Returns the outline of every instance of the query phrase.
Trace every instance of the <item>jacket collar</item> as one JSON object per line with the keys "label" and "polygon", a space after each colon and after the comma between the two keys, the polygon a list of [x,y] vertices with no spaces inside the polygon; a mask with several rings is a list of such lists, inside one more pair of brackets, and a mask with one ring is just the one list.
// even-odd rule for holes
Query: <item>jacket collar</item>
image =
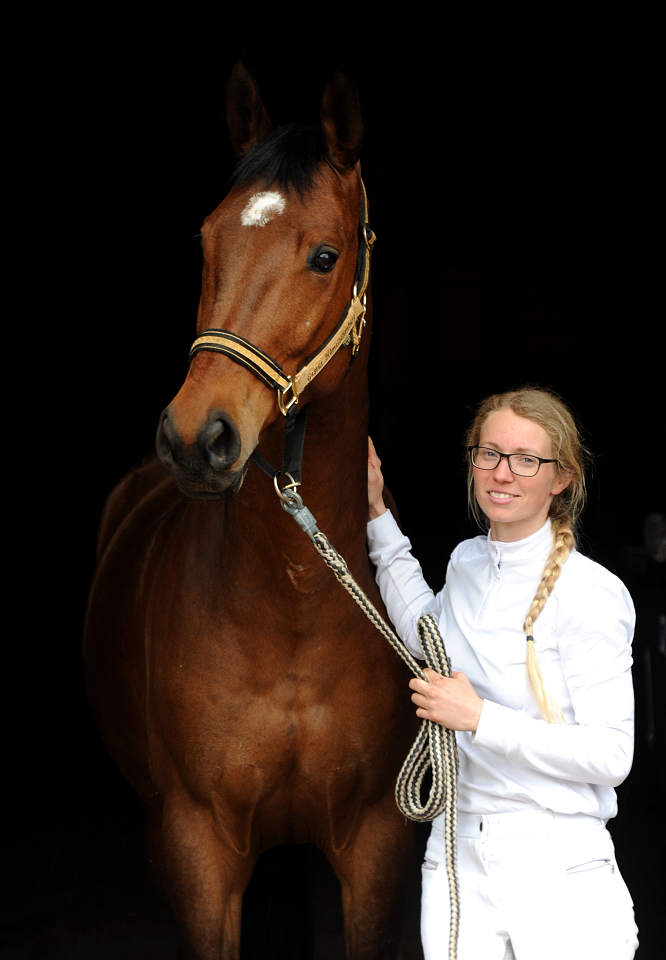
{"label": "jacket collar", "polygon": [[548,518],[542,528],[527,538],[515,542],[507,543],[492,540],[490,530],[487,535],[488,554],[491,562],[496,565],[524,563],[541,558],[545,561],[552,547],[551,522]]}

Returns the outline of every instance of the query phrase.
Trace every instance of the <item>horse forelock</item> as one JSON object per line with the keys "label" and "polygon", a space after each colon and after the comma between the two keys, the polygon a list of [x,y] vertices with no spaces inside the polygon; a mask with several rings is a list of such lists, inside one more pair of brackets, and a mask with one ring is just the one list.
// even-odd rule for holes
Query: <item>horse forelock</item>
{"label": "horse forelock", "polygon": [[327,159],[327,151],[320,127],[291,124],[273,130],[259,141],[239,162],[231,180],[240,188],[260,183],[267,188],[276,185],[287,192],[293,187],[301,197],[314,186],[319,168]]}

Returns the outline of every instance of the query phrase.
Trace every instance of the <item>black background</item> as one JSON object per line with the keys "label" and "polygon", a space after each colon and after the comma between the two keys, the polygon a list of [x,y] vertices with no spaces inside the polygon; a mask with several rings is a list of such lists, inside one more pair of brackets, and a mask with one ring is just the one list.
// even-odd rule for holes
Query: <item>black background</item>
{"label": "black background", "polygon": [[[10,520],[21,515],[10,564],[19,573],[7,689],[8,844],[5,937],[11,957],[161,957],[153,946],[130,948],[117,941],[119,923],[137,930],[149,922],[133,902],[152,903],[147,885],[119,900],[113,883],[130,887],[141,864],[133,799],[107,758],[89,719],[81,680],[80,637],[87,590],[93,572],[95,527],[108,490],[152,443],[158,416],[182,383],[195,322],[201,264],[197,235],[203,218],[222,200],[233,165],[224,118],[224,85],[235,58],[245,55],[273,122],[315,121],[325,81],[337,65],[354,75],[367,127],[362,162],[377,243],[373,266],[375,321],[371,370],[371,428],[406,527],[432,586],[441,587],[451,547],[475,531],[466,518],[462,438],[474,408],[485,395],[531,381],[551,387],[567,399],[582,423],[597,462],[581,549],[622,576],[633,591],[639,615],[636,652],[637,758],[614,833],[643,934],[639,957],[648,960],[658,944],[658,844],[663,843],[664,665],[657,652],[657,617],[663,612],[664,572],[642,549],[642,527],[647,514],[664,509],[663,426],[663,338],[656,278],[653,74],[648,23],[539,20],[475,22],[442,11],[436,24],[402,9],[399,20],[383,9],[341,20],[339,9],[299,17],[242,15],[137,22],[108,9],[89,21],[42,23],[42,42],[48,53],[37,69],[23,36],[24,68],[12,81],[23,110],[16,145],[24,251],[16,275],[19,311],[31,336],[14,356],[17,426],[12,432]],[[657,730],[650,739],[644,650],[650,650]]]}

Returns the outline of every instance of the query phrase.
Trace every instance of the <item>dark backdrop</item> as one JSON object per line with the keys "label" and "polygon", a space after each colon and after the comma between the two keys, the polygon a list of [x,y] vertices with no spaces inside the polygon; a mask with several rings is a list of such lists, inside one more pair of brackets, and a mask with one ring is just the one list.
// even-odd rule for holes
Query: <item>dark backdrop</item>
{"label": "dark backdrop", "polygon": [[[622,795],[628,839],[616,832],[634,886],[646,960],[655,934],[659,835],[631,834],[632,824],[659,822],[659,780],[664,765],[664,662],[657,629],[663,610],[663,570],[643,547],[643,525],[648,514],[664,510],[663,429],[663,334],[658,324],[652,210],[651,59],[635,24],[465,23],[444,12],[437,26],[413,16],[386,24],[383,12],[336,28],[334,10],[288,26],[306,31],[301,44],[280,23],[254,29],[218,20],[196,24],[125,22],[110,13],[82,26],[87,43],[53,44],[20,146],[28,240],[20,279],[22,310],[39,337],[21,368],[32,400],[18,401],[22,431],[13,438],[12,462],[31,465],[15,552],[21,627],[11,634],[18,670],[8,682],[7,761],[14,782],[7,891],[12,956],[94,956],[82,943],[112,942],[113,894],[93,894],[103,917],[79,918],[82,894],[133,872],[115,860],[119,844],[139,850],[134,805],[91,727],[81,683],[80,636],[86,595],[93,568],[95,529],[107,492],[153,441],[158,415],[182,383],[195,322],[201,263],[197,235],[203,218],[222,200],[233,165],[224,120],[224,85],[233,61],[244,52],[274,123],[316,120],[319,98],[331,69],[340,64],[354,75],[366,121],[363,169],[377,241],[373,267],[375,324],[371,370],[371,428],[414,548],[434,589],[441,587],[451,547],[474,532],[466,517],[462,436],[476,404],[487,394],[532,380],[565,396],[580,419],[597,460],[582,549],[623,576],[634,592],[639,613],[636,664],[638,727],[636,771]],[[66,35],[68,24],[57,23],[54,42]],[[32,935],[40,916],[48,932]],[[125,957],[121,945],[103,956]]]}

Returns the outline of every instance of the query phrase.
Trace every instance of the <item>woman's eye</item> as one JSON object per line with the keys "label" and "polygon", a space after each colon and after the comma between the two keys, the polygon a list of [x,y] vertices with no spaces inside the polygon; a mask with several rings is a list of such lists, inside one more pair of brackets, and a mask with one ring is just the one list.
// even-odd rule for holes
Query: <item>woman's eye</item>
{"label": "woman's eye", "polygon": [[324,250],[319,252],[311,261],[311,265],[317,270],[323,272],[328,272],[333,269],[338,258],[337,254],[331,251]]}

